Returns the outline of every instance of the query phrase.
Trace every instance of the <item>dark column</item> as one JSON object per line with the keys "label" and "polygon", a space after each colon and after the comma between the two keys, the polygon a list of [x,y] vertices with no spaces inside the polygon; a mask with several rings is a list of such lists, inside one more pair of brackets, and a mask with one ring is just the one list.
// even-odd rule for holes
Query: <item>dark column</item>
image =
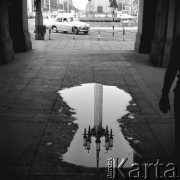
{"label": "dark column", "polygon": [[35,34],[36,32],[35,37],[35,39],[38,40],[44,40],[43,25],[43,18],[41,8],[41,0],[36,0],[35,3],[36,10],[35,23]]}
{"label": "dark column", "polygon": [[175,21],[174,19],[175,23],[175,33],[174,37],[175,37],[180,34],[180,1],[178,0],[176,0],[175,5]]}
{"label": "dark column", "polygon": [[154,36],[155,20],[155,13],[157,0],[139,0],[139,8],[138,25],[138,31],[136,35],[135,50],[140,53],[150,53],[151,47],[151,43]]}
{"label": "dark column", "polygon": [[9,33],[8,14],[8,7],[7,0],[0,0],[0,31],[0,64],[3,64],[13,59],[14,55],[12,43],[12,39],[11,41]]}
{"label": "dark column", "polygon": [[169,0],[168,13],[167,30],[166,41],[164,45],[164,52],[162,61],[162,65],[163,67],[167,67],[168,65],[171,54],[171,50],[173,43],[174,38],[175,22],[175,6],[176,6],[175,4],[176,0]]}
{"label": "dark column", "polygon": [[154,38],[152,42],[151,49],[150,58],[150,62],[156,66],[162,66],[163,64],[164,47],[166,42],[167,29],[168,17],[168,10],[169,0],[158,0],[158,4],[156,12],[156,18],[155,29],[155,33]]}
{"label": "dark column", "polygon": [[30,37],[30,35],[28,31],[28,27],[27,10],[27,0],[19,0],[13,1],[15,0],[9,0],[9,21],[10,35],[13,41],[13,47],[15,52],[24,52],[30,49],[32,49]]}

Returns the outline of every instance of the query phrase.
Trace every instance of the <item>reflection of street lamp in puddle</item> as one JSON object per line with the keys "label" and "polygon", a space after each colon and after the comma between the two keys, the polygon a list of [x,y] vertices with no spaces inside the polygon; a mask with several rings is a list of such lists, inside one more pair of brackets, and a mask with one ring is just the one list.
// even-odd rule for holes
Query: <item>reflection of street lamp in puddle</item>
{"label": "reflection of street lamp in puddle", "polygon": [[87,132],[86,128],[84,129],[83,140],[83,145],[88,152],[88,154],[91,148],[91,137],[93,136],[97,139],[95,140],[96,146],[96,151],[97,163],[97,167],[99,167],[99,153],[101,149],[101,137],[105,137],[105,148],[107,151],[112,150],[113,144],[113,137],[112,128],[109,132],[108,126],[107,125],[105,130],[102,126],[102,118],[103,100],[103,85],[99,84],[95,84],[94,87],[94,128],[91,128],[90,125]]}

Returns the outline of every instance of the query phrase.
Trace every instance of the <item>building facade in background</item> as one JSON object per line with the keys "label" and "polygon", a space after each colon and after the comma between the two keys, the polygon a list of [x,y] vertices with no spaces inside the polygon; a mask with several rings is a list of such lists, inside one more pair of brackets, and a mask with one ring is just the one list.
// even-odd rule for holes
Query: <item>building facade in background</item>
{"label": "building facade in background", "polygon": [[86,12],[99,13],[107,13],[111,12],[111,8],[109,7],[110,5],[110,0],[88,0],[88,2],[86,8]]}
{"label": "building facade in background", "polygon": [[58,10],[58,0],[41,0],[41,3],[42,11],[46,11],[49,12]]}
{"label": "building facade in background", "polygon": [[[111,13],[114,9],[112,8],[110,8],[110,3],[111,5],[112,0],[88,0],[88,2],[86,8],[86,12],[99,13]],[[131,14],[137,13],[138,9],[138,1],[140,0],[116,0],[118,7],[119,8],[116,8],[117,11],[124,11],[126,10],[129,14],[133,15]]]}
{"label": "building facade in background", "polygon": [[[62,10],[62,9],[66,11],[70,11],[72,9],[73,5],[73,0],[41,0],[41,6],[42,12],[54,12],[52,11]],[[35,9],[34,8],[34,0],[27,0],[27,6],[28,14],[29,14],[33,13]]]}

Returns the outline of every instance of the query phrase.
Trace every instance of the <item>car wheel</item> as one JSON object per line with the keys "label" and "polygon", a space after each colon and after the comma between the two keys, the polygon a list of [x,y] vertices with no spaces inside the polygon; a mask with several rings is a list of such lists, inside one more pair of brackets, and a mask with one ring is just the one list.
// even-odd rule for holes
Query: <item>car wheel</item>
{"label": "car wheel", "polygon": [[87,35],[88,33],[88,31],[86,31],[83,33]]}
{"label": "car wheel", "polygon": [[52,32],[55,33],[57,32],[57,27],[55,26],[52,27]]}
{"label": "car wheel", "polygon": [[79,32],[77,28],[73,28],[73,32],[74,34],[78,34]]}

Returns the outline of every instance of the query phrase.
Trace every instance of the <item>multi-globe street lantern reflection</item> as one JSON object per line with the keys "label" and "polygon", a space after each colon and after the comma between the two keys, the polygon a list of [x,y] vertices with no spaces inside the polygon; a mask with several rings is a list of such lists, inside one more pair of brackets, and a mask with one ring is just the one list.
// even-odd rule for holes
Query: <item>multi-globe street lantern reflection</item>
{"label": "multi-globe street lantern reflection", "polygon": [[112,128],[109,132],[108,127],[107,125],[105,130],[104,128],[103,128],[97,132],[96,132],[94,128],[91,129],[89,125],[88,131],[87,132],[85,127],[84,131],[83,138],[83,145],[88,152],[89,153],[90,148],[91,150],[91,137],[93,136],[97,139],[95,140],[96,146],[96,151],[100,151],[101,149],[100,150],[101,144],[101,137],[105,137],[105,149],[108,151],[112,149],[113,145],[113,137]]}
{"label": "multi-globe street lantern reflection", "polygon": [[112,150],[113,144],[113,134],[112,130],[113,129],[109,130],[107,125],[106,128],[103,128],[102,125],[102,120],[103,102],[103,85],[99,84],[95,84],[94,87],[94,126],[92,129],[89,125],[88,130],[86,128],[84,129],[83,140],[83,145],[88,152],[88,154],[91,148],[91,141],[92,137],[95,137],[96,149],[97,167],[99,167],[99,154],[101,150],[101,138],[104,137],[105,137],[105,148],[107,152],[110,150]]}

